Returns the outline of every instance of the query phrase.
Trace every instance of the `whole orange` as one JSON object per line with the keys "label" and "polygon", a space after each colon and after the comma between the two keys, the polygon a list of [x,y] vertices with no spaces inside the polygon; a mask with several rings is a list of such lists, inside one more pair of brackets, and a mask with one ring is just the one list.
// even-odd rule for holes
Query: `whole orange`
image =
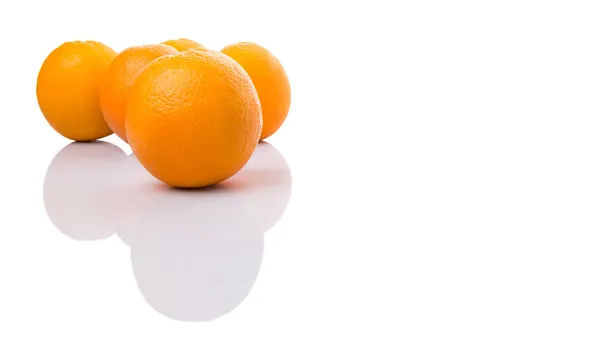
{"label": "whole orange", "polygon": [[178,53],[175,48],[161,44],[149,45],[131,47],[124,50],[115,57],[109,67],[101,88],[100,97],[100,102],[105,121],[112,130],[116,134],[127,143],[125,128],[125,113],[127,101],[127,94],[134,81],[138,76],[151,61],[161,56]]}
{"label": "whole orange", "polygon": [[176,49],[181,52],[190,49],[198,48],[202,49],[206,49],[203,45],[195,41],[189,39],[181,38],[182,39],[169,40],[161,43],[170,46]]}
{"label": "whole orange", "polygon": [[263,127],[260,139],[263,140],[274,134],[283,124],[288,115],[291,101],[291,93],[289,81],[285,71],[279,60],[273,54],[263,47],[257,44],[248,42],[241,42],[224,47],[221,52],[229,56],[239,63],[247,72],[252,80],[258,94],[262,108],[263,122]]}
{"label": "whole orange", "polygon": [[222,53],[210,51],[191,50],[183,53],[161,57],[151,62],[135,81],[129,95],[126,117],[126,131],[130,146],[140,162],[154,177],[169,185],[179,187],[203,187],[218,183],[237,173],[248,161],[258,143],[262,126],[261,110],[258,96],[250,78],[240,65]]}
{"label": "whole orange", "polygon": [[77,141],[90,141],[102,138],[113,133],[104,120],[100,107],[99,99],[101,83],[110,63],[117,53],[109,47],[99,42],[93,41],[71,41],[61,45],[50,53],[42,64],[37,80],[36,93],[39,107],[48,123],[59,133],[65,137]]}

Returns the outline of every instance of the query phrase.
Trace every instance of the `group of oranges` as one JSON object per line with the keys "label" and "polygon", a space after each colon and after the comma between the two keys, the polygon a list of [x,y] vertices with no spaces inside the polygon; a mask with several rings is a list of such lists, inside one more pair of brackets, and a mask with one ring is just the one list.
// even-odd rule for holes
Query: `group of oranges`
{"label": "group of oranges", "polygon": [[282,125],[288,114],[291,98],[289,80],[279,60],[265,48],[255,43],[245,42],[228,45],[220,51],[213,51],[190,39],[178,39],[156,44],[130,47],[118,53],[103,43],[95,41],[73,41],[62,44],[47,56],[39,72],[36,91],[39,106],[46,120],[62,136],[75,141],[94,141],[114,133],[130,145],[134,154],[145,169],[160,181],[175,187],[202,187],[216,184],[234,175],[245,166],[260,141],[274,134]]}

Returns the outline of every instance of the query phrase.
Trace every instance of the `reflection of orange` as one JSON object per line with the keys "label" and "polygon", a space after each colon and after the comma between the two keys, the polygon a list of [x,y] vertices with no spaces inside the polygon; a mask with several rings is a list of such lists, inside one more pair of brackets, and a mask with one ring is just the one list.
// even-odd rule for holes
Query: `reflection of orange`
{"label": "reflection of orange", "polygon": [[66,42],[51,52],[45,60],[38,75],[36,92],[39,106],[48,123],[59,133],[67,138],[78,141],[89,141],[99,139],[112,134],[102,115],[99,102],[99,94],[102,79],[111,61],[117,53],[109,47],[99,42],[91,41]]}
{"label": "reflection of orange", "polygon": [[128,101],[126,117],[127,138],[133,151],[142,165],[154,176],[169,185],[181,187],[202,187],[220,182],[234,175],[247,163],[259,140],[262,124],[260,105],[256,91],[246,72],[230,58],[218,52],[191,50],[179,54],[162,57],[151,62],[134,83]]}
{"label": "reflection of orange", "polygon": [[181,52],[186,50],[195,48],[206,49],[203,45],[195,41],[188,39],[182,38],[180,39],[173,40],[169,40],[161,43],[167,45],[168,45],[176,49]]}
{"label": "reflection of orange", "polygon": [[109,67],[101,89],[100,101],[103,115],[108,126],[122,139],[127,142],[125,130],[125,114],[127,95],[130,88],[134,81],[147,65],[151,61],[163,55],[176,54],[177,50],[172,47],[161,44],[150,45],[131,47],[126,49],[117,55]]}
{"label": "reflection of orange", "polygon": [[282,125],[287,117],[291,101],[291,92],[288,78],[283,67],[277,58],[266,49],[256,44],[247,42],[244,42],[230,45],[222,49],[222,52],[235,60],[247,71],[255,86],[260,99],[263,117],[263,129],[260,139],[263,140],[274,134]]}
{"label": "reflection of orange", "polygon": [[105,239],[114,234],[125,210],[131,208],[121,200],[122,193],[117,191],[120,187],[120,173],[117,169],[127,156],[118,146],[102,141],[87,144],[71,143],[63,148],[53,159],[47,170],[43,187],[43,198],[47,214],[56,228],[69,237],[78,240],[96,240]]}

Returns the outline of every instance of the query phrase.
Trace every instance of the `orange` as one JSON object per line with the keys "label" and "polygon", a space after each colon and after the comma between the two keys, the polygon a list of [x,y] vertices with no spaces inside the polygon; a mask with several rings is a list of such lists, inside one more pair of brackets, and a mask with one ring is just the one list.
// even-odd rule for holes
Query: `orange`
{"label": "orange", "polygon": [[291,93],[289,81],[285,71],[279,60],[270,52],[266,49],[254,43],[246,42],[241,42],[224,47],[221,52],[229,56],[239,63],[247,72],[252,80],[258,94],[262,108],[263,122],[263,129],[260,139],[263,140],[274,134],[281,127],[288,115],[291,101]]}
{"label": "orange", "polygon": [[99,100],[100,88],[102,80],[110,63],[117,53],[109,47],[99,42],[93,41],[73,41],[64,43],[50,53],[43,63],[38,75],[36,93],[39,106],[45,118],[52,128],[65,137],[77,141],[91,141],[105,137],[113,133],[104,120],[101,112]]}
{"label": "orange", "polygon": [[176,54],[177,50],[172,47],[161,44],[149,45],[131,47],[124,50],[115,57],[109,67],[101,88],[100,97],[100,102],[103,115],[106,122],[111,129],[116,134],[127,143],[125,128],[125,114],[128,92],[134,81],[147,65],[153,60],[161,56],[172,54]]}
{"label": "orange", "polygon": [[202,49],[206,49],[203,45],[195,41],[188,39],[183,38],[174,40],[169,40],[161,43],[167,45],[168,45],[176,49],[181,52],[190,49],[198,48]]}
{"label": "orange", "polygon": [[250,78],[240,65],[222,53],[210,51],[191,50],[183,53],[161,57],[151,62],[135,81],[129,95],[126,116],[126,130],[129,143],[135,155],[148,172],[161,181],[169,185],[179,187],[203,187],[218,183],[234,175],[247,163],[258,143],[262,126],[261,108],[258,96]]}

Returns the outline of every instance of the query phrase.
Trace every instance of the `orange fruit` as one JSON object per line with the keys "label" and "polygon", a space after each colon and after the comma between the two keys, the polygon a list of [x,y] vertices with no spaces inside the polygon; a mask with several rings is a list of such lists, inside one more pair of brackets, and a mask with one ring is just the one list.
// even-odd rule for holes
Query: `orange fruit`
{"label": "orange fruit", "polygon": [[285,71],[279,60],[273,54],[263,47],[257,44],[248,42],[242,42],[227,46],[220,51],[229,56],[239,63],[247,72],[252,80],[258,94],[262,108],[263,123],[263,127],[260,140],[263,140],[274,134],[282,125],[287,117],[289,111],[291,100],[291,93],[289,81]]}
{"label": "orange fruit", "polygon": [[258,96],[250,78],[240,65],[222,53],[210,51],[191,50],[183,53],[161,57],[151,62],[135,81],[129,95],[126,116],[126,130],[129,143],[135,155],[148,172],[161,181],[169,185],[179,187],[203,187],[218,183],[237,173],[248,161],[258,143],[262,125],[261,109]]}
{"label": "orange fruit", "polygon": [[161,43],[170,46],[176,49],[181,52],[190,49],[198,48],[202,49],[206,49],[203,45],[195,41],[189,39],[181,38],[182,39],[170,40]]}
{"label": "orange fruit", "polygon": [[149,45],[131,47],[124,50],[115,57],[108,69],[101,88],[100,97],[101,108],[105,121],[115,134],[127,143],[125,128],[125,113],[127,101],[127,94],[134,81],[138,76],[151,61],[161,56],[178,53],[175,48],[161,44]]}
{"label": "orange fruit", "polygon": [[38,74],[36,92],[39,107],[48,123],[59,133],[65,137],[77,141],[90,141],[102,138],[113,133],[104,120],[100,107],[99,97],[101,83],[110,63],[117,53],[109,47],[99,42],[93,41],[73,41],[64,43],[51,52],[44,61]]}

